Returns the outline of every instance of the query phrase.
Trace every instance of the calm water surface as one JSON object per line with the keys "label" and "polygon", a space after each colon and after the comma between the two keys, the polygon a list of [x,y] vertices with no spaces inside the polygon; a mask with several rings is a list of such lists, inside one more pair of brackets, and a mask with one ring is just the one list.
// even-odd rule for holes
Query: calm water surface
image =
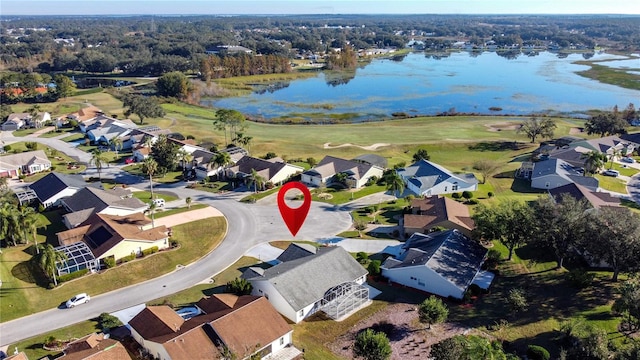
{"label": "calm water surface", "polygon": [[[401,61],[378,59],[357,70],[354,78],[340,82],[329,78],[320,71],[316,77],[294,81],[267,91],[261,91],[246,96],[202,101],[205,105],[235,109],[249,115],[266,118],[291,117],[311,118],[328,117],[332,114],[353,114],[353,121],[370,119],[389,118],[393,112],[404,112],[411,115],[433,115],[454,109],[458,112],[489,114],[576,113],[592,109],[611,109],[615,104],[624,109],[628,103],[640,104],[640,92],[601,83],[576,75],[575,71],[586,70],[587,66],[571,64],[584,58],[579,54],[573,54],[561,59],[556,54],[545,52],[535,56],[520,55],[515,59],[508,59],[493,53],[485,53],[474,57],[464,51],[441,59],[428,58],[422,53],[409,54]],[[595,54],[590,60],[617,59],[613,55]],[[640,60],[624,61],[623,66],[640,67]],[[490,107],[500,107],[503,111],[491,111]]]}

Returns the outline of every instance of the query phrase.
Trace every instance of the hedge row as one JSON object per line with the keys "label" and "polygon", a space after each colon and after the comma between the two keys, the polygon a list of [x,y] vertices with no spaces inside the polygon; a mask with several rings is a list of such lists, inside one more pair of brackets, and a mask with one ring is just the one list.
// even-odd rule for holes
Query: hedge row
{"label": "hedge row", "polygon": [[86,269],[81,269],[81,270],[59,276],[58,281],[60,283],[72,280],[81,277],[85,275],[89,272],[89,269],[85,268]]}

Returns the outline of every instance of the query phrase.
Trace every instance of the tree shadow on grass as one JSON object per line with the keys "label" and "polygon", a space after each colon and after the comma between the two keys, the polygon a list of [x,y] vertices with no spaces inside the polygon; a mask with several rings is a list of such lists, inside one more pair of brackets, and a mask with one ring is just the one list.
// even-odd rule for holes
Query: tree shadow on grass
{"label": "tree shadow on grass", "polygon": [[531,145],[525,143],[514,141],[495,141],[493,142],[480,142],[469,146],[468,149],[474,151],[515,151],[525,149]]}
{"label": "tree shadow on grass", "polygon": [[512,191],[518,193],[540,194],[544,194],[545,190],[532,188],[530,183],[528,180],[524,179],[516,178],[513,182],[511,188]]}

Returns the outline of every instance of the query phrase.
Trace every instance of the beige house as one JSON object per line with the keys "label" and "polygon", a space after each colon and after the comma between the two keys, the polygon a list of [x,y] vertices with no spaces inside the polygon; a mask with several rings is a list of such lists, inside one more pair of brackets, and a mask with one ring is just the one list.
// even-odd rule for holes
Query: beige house
{"label": "beige house", "polygon": [[417,233],[428,233],[432,228],[441,227],[448,229],[457,229],[465,235],[470,237],[474,226],[468,207],[456,201],[446,197],[436,196],[413,199],[411,203],[411,214],[405,214],[402,221],[404,232],[407,236]]}
{"label": "beige house", "polygon": [[331,184],[335,175],[341,173],[346,174],[346,182],[349,187],[354,188],[359,188],[365,185],[370,178],[374,177],[381,178],[384,170],[382,167],[364,161],[352,160],[347,160],[331,156],[325,156],[315,167],[302,173],[301,180],[304,183],[313,186],[319,186],[322,184]]}
{"label": "beige house", "polygon": [[265,181],[275,184],[280,184],[295,174],[303,172],[304,168],[284,162],[281,158],[278,157],[266,160],[249,156],[244,156],[233,166],[225,170],[227,177],[232,178],[245,179],[246,182],[251,176],[254,169]]}
{"label": "beige house", "polygon": [[14,178],[23,175],[29,175],[48,170],[51,168],[51,163],[43,150],[35,150],[37,151],[32,151],[9,155],[1,156],[0,159],[0,177],[7,177]]}
{"label": "beige house", "polygon": [[57,234],[60,245],[68,245],[79,242],[84,242],[91,250],[96,259],[101,259],[112,257],[116,260],[132,254],[140,255],[145,250],[156,246],[160,250],[166,249],[170,246],[167,226],[152,227],[152,221],[142,213],[120,216],[95,213],[76,228],[61,232]]}

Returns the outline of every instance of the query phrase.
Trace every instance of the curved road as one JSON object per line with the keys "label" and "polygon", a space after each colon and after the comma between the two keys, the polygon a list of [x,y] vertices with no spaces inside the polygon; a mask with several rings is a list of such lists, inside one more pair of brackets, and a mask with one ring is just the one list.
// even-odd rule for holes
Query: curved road
{"label": "curved road", "polygon": [[[168,185],[157,185],[153,188],[170,190],[182,198],[191,197],[194,201],[210,205],[221,211],[228,221],[228,231],[224,240],[216,249],[196,262],[164,276],[138,284],[93,297],[90,303],[71,309],[53,309],[0,324],[0,346],[5,346],[27,338],[98,316],[101,312],[113,312],[181,291],[208,279],[235,263],[246,251],[259,244],[274,240],[293,239],[282,221],[277,206],[241,203],[237,201],[238,193],[214,194],[184,188],[182,183]],[[328,204],[313,202],[307,220],[295,238],[299,240],[315,240],[334,236],[350,227],[352,222],[349,213]],[[58,299],[62,302],[67,299]]]}

